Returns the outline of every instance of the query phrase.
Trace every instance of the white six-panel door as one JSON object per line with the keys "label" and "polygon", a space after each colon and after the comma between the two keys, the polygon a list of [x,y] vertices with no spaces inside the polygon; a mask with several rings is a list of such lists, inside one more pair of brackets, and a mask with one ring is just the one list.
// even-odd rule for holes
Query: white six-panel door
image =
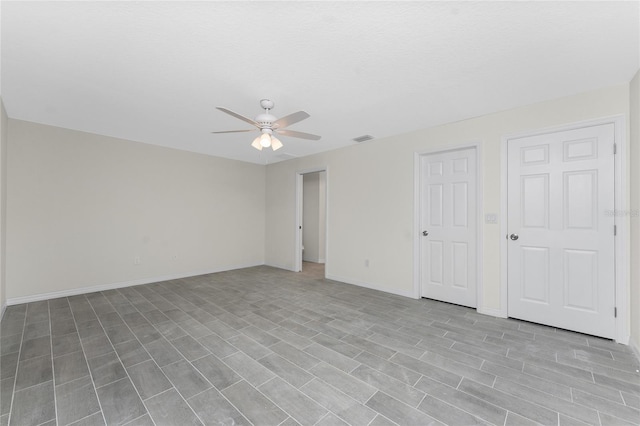
{"label": "white six-panel door", "polygon": [[422,156],[420,166],[420,192],[421,242],[420,246],[421,266],[421,296],[472,307],[477,305],[476,288],[477,277],[476,262],[476,149],[470,149],[444,152]]}
{"label": "white six-panel door", "polygon": [[572,130],[508,140],[508,233],[508,315],[512,317],[609,338],[613,338],[615,334],[614,308],[615,304],[614,204],[614,124],[608,124]]}

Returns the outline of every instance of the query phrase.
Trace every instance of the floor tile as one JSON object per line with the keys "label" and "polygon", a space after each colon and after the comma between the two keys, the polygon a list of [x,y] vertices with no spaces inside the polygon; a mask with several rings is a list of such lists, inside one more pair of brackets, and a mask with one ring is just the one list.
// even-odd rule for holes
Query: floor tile
{"label": "floor tile", "polygon": [[174,348],[172,344],[163,338],[160,338],[144,345],[145,348],[160,368],[161,367],[180,360],[183,358],[179,352]]}
{"label": "floor tile", "polygon": [[451,359],[436,353],[426,352],[419,360],[429,364],[435,366],[452,373],[461,376],[471,379],[477,382],[488,386],[492,386],[495,380],[496,376],[489,373]]}
{"label": "floor tile", "polygon": [[49,320],[44,321],[38,322],[26,325],[24,331],[23,340],[28,340],[44,336],[49,336],[51,327]]}
{"label": "floor tile", "polygon": [[100,334],[84,339],[81,336],[81,341],[85,354],[87,358],[93,358],[114,351],[113,347],[111,343],[105,334]]}
{"label": "floor tile", "polygon": [[504,425],[507,414],[507,410],[499,407],[491,403],[467,393],[461,391],[428,378],[422,377],[415,386],[427,394],[447,403],[468,413],[478,417],[489,423],[496,425]]}
{"label": "floor tile", "polygon": [[15,386],[15,390],[18,391],[29,387],[35,385],[52,380],[53,377],[52,358],[48,355],[36,358],[33,358],[19,362]]}
{"label": "floor tile", "polygon": [[19,356],[19,352],[16,352],[0,356],[0,381],[8,378],[15,377],[17,370]]}
{"label": "floor tile", "polygon": [[240,331],[237,330],[218,320],[205,323],[206,328],[224,339],[227,339],[231,337],[239,335]]}
{"label": "floor tile", "polygon": [[187,360],[192,361],[196,359],[200,358],[211,353],[211,352],[199,343],[192,337],[187,335],[187,336],[180,337],[171,341],[174,346]]}
{"label": "floor tile", "polygon": [[13,392],[14,388],[15,378],[8,378],[0,381],[0,416],[7,414],[9,414],[11,406],[11,401],[13,396]]}
{"label": "floor tile", "polygon": [[145,403],[153,420],[156,425],[202,425],[202,423],[177,391],[172,389],[148,399]]}
{"label": "floor tile", "polygon": [[588,423],[598,424],[598,415],[596,411],[590,408],[581,407],[568,401],[563,400],[549,394],[526,387],[521,384],[498,378],[493,388],[508,394],[522,399],[582,421]]}
{"label": "floor tile", "polygon": [[28,340],[23,340],[20,352],[20,359],[21,361],[29,359],[46,355],[51,355],[51,339],[49,335],[44,336]]}
{"label": "floor tile", "polygon": [[273,425],[277,425],[286,419],[289,416],[257,390],[244,381],[240,381],[222,391],[223,395],[236,407],[241,411],[248,420],[255,424]]}
{"label": "floor tile", "polygon": [[237,335],[227,339],[227,342],[254,359],[259,359],[263,357],[272,353],[270,349],[260,344],[254,340],[242,334]]}
{"label": "floor tile", "polygon": [[[329,412],[328,414],[324,416],[321,420],[316,423],[316,426],[349,426],[348,424],[332,413]],[[376,426],[374,424],[375,418],[368,426]],[[392,423],[390,423],[391,426],[396,426]],[[384,426],[382,423],[377,426]]]}
{"label": "floor tile", "polygon": [[112,352],[93,358],[88,359],[89,368],[96,387],[100,387],[126,377],[126,372],[115,352]]}
{"label": "floor tile", "polygon": [[138,395],[130,380],[127,378],[112,383],[97,389],[98,396],[107,424],[123,424],[131,420],[138,418],[146,413],[146,409]]}
{"label": "floor tile", "polygon": [[139,342],[135,340],[130,341],[115,345],[114,348],[120,359],[125,368],[147,360],[152,359],[146,350]]}
{"label": "floor tile", "polygon": [[167,390],[173,386],[157,365],[153,361],[149,360],[135,365],[126,369],[141,398],[144,400]]}
{"label": "floor tile", "polygon": [[119,344],[125,342],[136,339],[136,338],[127,325],[119,325],[104,329],[106,334],[113,345]]}
{"label": "floor tile", "polygon": [[[58,424],[65,425],[78,421],[95,413],[100,412],[100,406],[90,377],[86,377],[55,387],[57,412]],[[103,414],[99,414],[101,421]]]}
{"label": "floor tile", "polygon": [[73,423],[69,426],[105,426],[104,416],[101,411],[92,415],[88,416]]}
{"label": "floor tile", "polygon": [[367,424],[376,417],[376,412],[369,408],[361,404],[329,385],[318,379],[315,379],[299,389],[304,393],[319,404],[332,412],[349,424],[358,425],[363,424]]}
{"label": "floor tile", "polygon": [[315,343],[304,349],[305,352],[343,371],[347,372],[351,371],[360,365],[360,363],[350,358],[321,345]]}
{"label": "floor tile", "polygon": [[380,390],[400,401],[414,408],[421,402],[425,395],[424,393],[405,383],[395,379],[365,365],[362,365],[353,371],[352,370],[351,375],[357,378],[374,389]]}
{"label": "floor tile", "polygon": [[72,333],[61,336],[52,336],[52,344],[53,356],[55,357],[69,353],[78,351],[82,350],[78,333]]}
{"label": "floor tile", "polygon": [[565,385],[545,380],[532,375],[523,373],[519,370],[515,370],[502,365],[487,361],[482,365],[482,370],[511,381],[549,394],[565,400],[571,401],[571,388]]}
{"label": "floor tile", "polygon": [[250,326],[240,330],[243,334],[259,343],[264,346],[270,346],[279,342],[281,340],[274,336],[264,331],[259,329],[254,326]]}
{"label": "floor tile", "polygon": [[[13,398],[12,423],[21,425],[36,421],[45,426],[57,424],[50,414],[56,403],[60,424],[160,426],[164,421],[201,421],[206,424],[266,424],[265,418],[281,426],[305,424],[380,426],[417,423],[531,425],[537,422],[574,426],[589,424],[621,426],[640,422],[640,376],[634,372],[640,364],[629,347],[601,339],[511,319],[499,319],[478,314],[475,310],[426,299],[415,300],[323,279],[324,267],[305,263],[302,273],[261,266],[8,307],[0,325],[0,426],[8,423]],[[155,424],[142,401],[154,401]]]}
{"label": "floor tile", "polygon": [[481,399],[539,423],[544,424],[553,424],[557,422],[558,417],[558,413],[549,409],[545,409],[526,400],[521,399],[506,393],[495,390],[467,379],[463,379],[459,387],[460,391],[467,393]]}
{"label": "floor tile", "polygon": [[211,388],[191,398],[187,401],[193,410],[204,423],[206,425],[227,425],[248,426],[252,424],[232,405],[229,402],[218,390]]}
{"label": "floor tile", "polygon": [[478,425],[489,424],[474,416],[446,402],[433,397],[430,395],[426,395],[424,399],[419,403],[418,409],[433,418],[445,424],[458,425]]}
{"label": "floor tile", "polygon": [[301,368],[308,370],[319,364],[321,361],[315,357],[293,346],[286,342],[282,341],[269,347],[272,351]]}
{"label": "floor tile", "polygon": [[257,387],[276,376],[275,374],[247,355],[242,352],[237,352],[222,359],[223,362],[250,384]]}
{"label": "floor tile", "polygon": [[640,422],[640,410],[619,404],[613,402],[578,390],[573,389],[572,391],[574,402],[583,406],[593,408],[599,411],[619,418],[631,422]]}
{"label": "floor tile", "polygon": [[218,358],[213,355],[209,355],[192,362],[193,366],[212,384],[220,391],[241,380],[241,377],[232,370]]}
{"label": "floor tile", "polygon": [[60,385],[73,380],[89,375],[89,371],[83,351],[79,351],[53,358],[54,374],[56,385]]}
{"label": "floor tile", "polygon": [[38,425],[55,419],[55,408],[53,382],[50,381],[15,392],[10,419],[10,425],[22,426],[23,425]]}
{"label": "floor tile", "polygon": [[278,376],[282,378],[289,383],[298,388],[313,379],[313,376],[306,371],[298,367],[276,354],[271,354],[257,361]]}
{"label": "floor tile", "polygon": [[323,362],[308,371],[315,376],[359,402],[363,404],[376,393],[377,389],[369,385],[355,376],[348,374],[329,365]]}
{"label": "floor tile", "polygon": [[421,361],[401,353],[399,353],[390,358],[391,361],[404,367],[415,371],[423,375],[453,387],[457,387],[461,380],[462,376],[439,367]]}
{"label": "floor tile", "polygon": [[164,367],[163,366],[162,370],[166,376],[182,396],[183,398],[187,399],[208,389],[211,388],[211,384],[201,375],[197,369],[192,366],[189,362],[182,360]]}
{"label": "floor tile", "polygon": [[295,388],[280,378],[276,377],[257,388],[300,424],[303,425],[313,425],[327,414],[327,410],[319,405]]}
{"label": "floor tile", "polygon": [[382,392],[378,392],[365,404],[369,407],[380,413],[389,419],[399,424],[424,425],[444,425],[432,417],[418,410],[414,409],[391,397]]}

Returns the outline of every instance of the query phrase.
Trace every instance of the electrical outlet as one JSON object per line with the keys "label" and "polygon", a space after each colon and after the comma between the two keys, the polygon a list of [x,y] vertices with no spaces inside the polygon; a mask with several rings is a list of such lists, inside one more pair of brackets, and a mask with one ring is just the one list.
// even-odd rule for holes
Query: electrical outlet
{"label": "electrical outlet", "polygon": [[141,258],[139,256],[135,256],[137,257],[134,257],[134,265],[140,265],[141,263]]}

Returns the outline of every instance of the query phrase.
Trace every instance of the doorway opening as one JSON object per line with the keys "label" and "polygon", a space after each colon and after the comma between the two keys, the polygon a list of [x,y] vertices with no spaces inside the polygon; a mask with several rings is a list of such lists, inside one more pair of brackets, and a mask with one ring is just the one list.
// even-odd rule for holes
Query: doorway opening
{"label": "doorway opening", "polygon": [[314,169],[298,172],[296,176],[296,210],[296,220],[295,263],[297,272],[309,272],[325,278],[325,266],[327,259],[327,172],[325,168]]}

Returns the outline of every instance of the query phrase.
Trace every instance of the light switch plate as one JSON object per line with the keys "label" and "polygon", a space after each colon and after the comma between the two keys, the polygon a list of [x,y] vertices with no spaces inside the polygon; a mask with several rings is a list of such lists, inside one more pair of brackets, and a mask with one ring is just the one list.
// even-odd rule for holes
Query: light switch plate
{"label": "light switch plate", "polygon": [[490,224],[497,224],[498,215],[494,213],[490,213],[485,215],[485,223]]}

